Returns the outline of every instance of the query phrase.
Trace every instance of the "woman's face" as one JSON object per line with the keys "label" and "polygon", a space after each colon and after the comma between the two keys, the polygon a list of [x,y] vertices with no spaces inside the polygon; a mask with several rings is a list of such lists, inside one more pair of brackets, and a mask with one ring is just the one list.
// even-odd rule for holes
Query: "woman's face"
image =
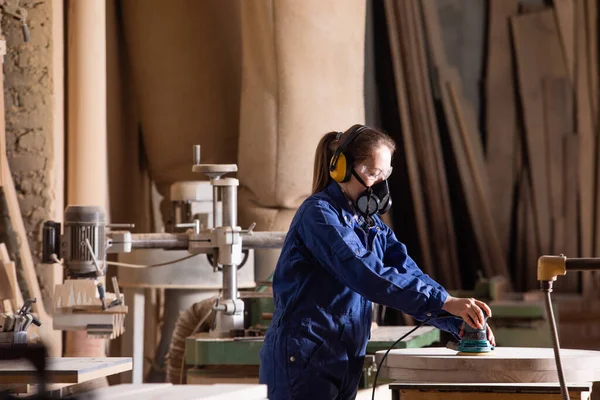
{"label": "woman's face", "polygon": [[[371,156],[365,160],[357,163],[354,166],[356,172],[364,182],[367,188],[387,179],[390,175],[392,171],[391,162],[392,154],[389,148],[385,146],[381,146],[373,152]],[[366,189],[364,187],[353,175],[351,179],[348,183],[348,190],[355,199],[361,193]]]}

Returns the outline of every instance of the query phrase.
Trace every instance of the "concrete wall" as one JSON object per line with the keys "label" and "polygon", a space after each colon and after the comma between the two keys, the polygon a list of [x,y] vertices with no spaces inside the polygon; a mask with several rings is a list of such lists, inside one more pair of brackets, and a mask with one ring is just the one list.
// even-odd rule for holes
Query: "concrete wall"
{"label": "concrete wall", "polygon": [[[62,57],[54,53],[63,51],[60,39],[56,47],[52,37],[56,34],[62,35],[62,2],[58,0],[23,0],[19,3],[27,10],[30,30],[30,43],[24,43],[20,21],[2,15],[2,29],[7,42],[8,51],[4,59],[7,155],[19,199],[20,207],[39,276],[47,276],[48,270],[41,271],[38,264],[41,253],[41,229],[45,220],[58,218],[62,207],[62,162],[55,162],[62,159],[61,147],[63,132],[61,111],[55,116],[56,111],[62,109],[62,76]],[[48,279],[42,278],[40,283],[46,301],[50,284],[44,284]],[[58,22],[59,26],[53,26],[54,21]],[[55,139],[59,144],[55,150]]]}

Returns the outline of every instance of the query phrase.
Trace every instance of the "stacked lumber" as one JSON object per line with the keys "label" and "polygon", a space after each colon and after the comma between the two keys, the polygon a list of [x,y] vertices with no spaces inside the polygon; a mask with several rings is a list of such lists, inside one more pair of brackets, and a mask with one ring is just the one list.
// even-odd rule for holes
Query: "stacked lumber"
{"label": "stacked lumber", "polygon": [[[489,194],[482,143],[479,137],[478,124],[474,111],[462,94],[462,85],[457,71],[448,64],[444,51],[439,24],[434,3],[429,0],[408,0],[400,2],[390,0],[385,2],[386,19],[394,72],[402,134],[403,151],[408,171],[422,257],[421,268],[448,288],[461,288],[461,273],[474,274],[481,267],[487,276],[504,276],[510,279],[505,254],[498,239],[488,200]],[[469,270],[458,256],[460,247],[457,243],[455,224],[467,224],[472,231],[472,244],[478,257],[473,270]],[[466,210],[466,218],[456,218],[456,201]],[[460,199],[451,199],[459,191]],[[448,185],[450,178],[456,183]]]}
{"label": "stacked lumber", "polygon": [[[514,289],[525,291],[539,288],[536,278],[537,258],[543,254],[564,254],[568,257],[600,257],[600,173],[598,110],[599,85],[598,42],[598,0],[558,0],[537,4],[516,0],[488,0],[486,55],[483,91],[484,116],[480,120],[462,92],[463,83],[455,67],[447,62],[436,0],[408,0],[400,2],[390,0],[385,2],[385,13],[401,131],[402,152],[407,170],[423,269],[449,288],[465,283],[464,277],[479,270],[489,277],[499,275],[509,278]],[[559,279],[556,290],[600,297],[600,273],[586,272],[583,279],[575,272]]]}

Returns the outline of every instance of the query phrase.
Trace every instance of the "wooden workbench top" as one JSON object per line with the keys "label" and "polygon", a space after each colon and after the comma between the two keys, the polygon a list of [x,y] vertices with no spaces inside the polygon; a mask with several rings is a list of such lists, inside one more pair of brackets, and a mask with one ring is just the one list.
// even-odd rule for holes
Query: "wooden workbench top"
{"label": "wooden workbench top", "polygon": [[[128,357],[110,357],[106,358],[86,357],[66,357],[62,358],[48,358],[46,367],[47,373],[47,383],[68,384],[77,384],[97,378],[111,375],[130,370],[132,369],[132,360]],[[0,384],[32,384],[37,383],[37,375],[34,367],[29,361],[23,360],[2,360],[0,363]]]}
{"label": "wooden workbench top", "polygon": [[[527,348],[499,347],[487,355],[477,355],[469,356],[457,355],[456,351],[444,348],[395,349],[390,352],[383,365],[381,374],[387,378],[407,382],[422,382],[426,383],[437,382],[475,383],[492,382],[506,383],[517,382],[554,382],[558,380],[553,352],[552,348]],[[574,382],[591,382],[600,380],[600,351],[561,349],[561,359],[566,381]],[[383,352],[377,352],[376,357],[378,363],[383,356]]]}

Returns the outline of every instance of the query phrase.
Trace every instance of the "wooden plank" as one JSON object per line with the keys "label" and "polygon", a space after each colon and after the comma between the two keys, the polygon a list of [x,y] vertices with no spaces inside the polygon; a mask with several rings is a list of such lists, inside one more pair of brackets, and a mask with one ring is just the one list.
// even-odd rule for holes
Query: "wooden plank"
{"label": "wooden plank", "polygon": [[543,253],[539,246],[540,246],[539,239],[537,235],[536,224],[534,216],[535,214],[535,208],[533,196],[533,186],[531,182],[531,174],[526,170],[526,184],[524,188],[524,204],[526,223],[524,235],[525,239],[526,247],[524,270],[525,276],[525,290],[539,290],[539,283],[537,280],[537,261],[539,256]]}
{"label": "wooden plank", "polygon": [[564,229],[565,233],[564,254],[568,257],[574,258],[580,256],[579,243],[578,212],[578,200],[577,196],[578,192],[578,155],[579,151],[578,136],[573,133],[569,133],[563,139],[564,154],[563,161],[563,167],[564,175],[563,179],[564,185],[564,211],[565,225]]}
{"label": "wooden plank", "polygon": [[503,276],[510,280],[510,276],[505,255],[502,250],[496,231],[488,203],[489,196],[486,190],[486,184],[484,172],[483,152],[481,143],[477,141],[473,141],[473,135],[468,132],[473,132],[473,128],[467,124],[473,118],[465,118],[465,103],[461,100],[465,98],[459,94],[459,84],[454,83],[459,80],[457,70],[449,70],[449,79],[447,83],[450,96],[450,100],[455,114],[458,127],[462,137],[463,146],[466,152],[467,161],[471,177],[474,183],[474,192],[475,202],[477,210],[477,223],[481,224],[484,234],[485,246],[492,263],[488,278],[497,275]]}
{"label": "wooden plank", "polygon": [[[551,223],[552,240],[550,254],[566,254],[566,248],[567,234],[565,234],[566,218],[566,199],[565,195],[568,183],[565,178],[565,172],[568,162],[577,159],[565,160],[564,144],[566,136],[573,135],[572,104],[572,91],[567,78],[543,78],[543,96],[545,119],[545,126],[548,160],[548,184],[550,189]],[[566,276],[561,280],[560,284],[556,285],[556,289],[565,292],[577,292],[579,283],[578,274],[574,273]]]}
{"label": "wooden plank", "polygon": [[551,225],[551,244],[549,249],[550,253],[555,254],[563,248],[563,230],[559,228],[562,220],[564,207],[562,203],[563,183],[562,179],[563,159],[562,148],[564,135],[573,132],[567,119],[571,114],[567,109],[570,102],[568,101],[569,89],[567,78],[559,78],[545,77],[542,84],[544,119],[545,142],[546,146],[548,179]]}
{"label": "wooden plank", "polygon": [[589,90],[592,118],[592,122],[594,131],[597,132],[598,126],[598,97],[599,93],[598,84],[599,67],[598,50],[598,9],[597,0],[585,0],[586,28],[587,55],[588,69],[588,74]]}
{"label": "wooden plank", "polygon": [[519,6],[519,14],[522,14],[540,12],[549,9],[549,8],[546,4],[542,3],[521,3]]}
{"label": "wooden plank", "polygon": [[[493,276],[495,272],[495,263],[488,252],[484,229],[479,222],[479,205],[468,164],[464,158],[466,150],[461,138],[461,129],[453,103],[450,89],[447,85],[450,75],[454,76],[455,82],[461,82],[456,72],[452,73],[447,61],[440,29],[439,18],[434,0],[424,0],[420,2],[422,9],[425,30],[435,77],[434,80],[437,84],[449,135],[450,141],[457,165],[459,178],[464,192],[467,210],[476,241],[484,272],[489,276]],[[470,127],[475,126],[475,129],[468,129],[469,134],[475,135],[478,131],[476,121],[467,120]],[[479,156],[483,167],[483,152]]]}
{"label": "wooden plank", "polygon": [[421,249],[422,259],[421,268],[430,275],[433,271],[433,265],[431,255],[431,247],[426,214],[425,213],[421,183],[421,179],[415,154],[415,148],[406,93],[406,86],[404,68],[402,64],[402,58],[400,44],[398,20],[396,16],[395,9],[396,2],[393,0],[385,0],[386,16],[392,59],[395,84],[399,110],[407,169],[410,185],[411,195],[413,199],[415,218],[417,224],[418,236]]}
{"label": "wooden plank", "polygon": [[485,89],[486,95],[485,103],[486,139],[486,163],[487,175],[491,185],[488,199],[498,235],[504,254],[508,254],[513,205],[513,199],[517,175],[515,159],[516,155],[517,131],[516,102],[514,87],[516,83],[513,68],[513,62],[509,18],[517,14],[519,0],[489,0],[489,6],[488,51],[486,67]]}
{"label": "wooden plank", "polygon": [[560,37],[561,47],[564,57],[571,84],[574,79],[575,57],[575,17],[574,0],[554,0],[554,10]]}
{"label": "wooden plank", "polygon": [[536,233],[540,243],[540,250],[545,253],[549,252],[551,243],[549,194],[547,172],[547,147],[544,133],[544,114],[542,98],[542,78],[546,76],[567,77],[567,72],[564,64],[553,12],[550,10],[541,12],[511,17],[511,24],[517,58],[518,83],[525,124],[526,150],[526,156],[532,180],[532,193],[534,204],[534,218],[536,225]]}
{"label": "wooden plank", "polygon": [[[132,369],[132,365],[131,358],[121,357],[97,358],[91,357],[87,358],[81,357],[66,357],[64,358],[49,358],[47,361],[47,383],[69,383],[73,384],[85,382],[90,380],[115,374]],[[0,384],[31,384],[36,383],[36,372],[31,363],[25,360],[2,360],[0,363]]]}
{"label": "wooden plank", "polygon": [[42,327],[31,326],[31,332],[35,334],[39,333],[46,346],[48,347],[49,355],[54,356],[60,355],[62,336],[60,331],[53,330],[52,325],[52,318],[45,309],[41,292],[35,269],[34,264],[21,214],[13,179],[5,159],[4,159],[6,171],[6,185],[5,187],[9,211],[14,225],[14,229],[19,238],[19,256],[22,263],[22,271],[27,283],[28,290],[31,296],[37,299],[37,302],[33,304],[33,310],[42,323]]}
{"label": "wooden plank", "polygon": [[417,115],[418,132],[415,140],[420,143],[423,175],[427,178],[426,195],[426,200],[431,209],[430,228],[435,240],[434,262],[438,268],[436,277],[446,288],[460,288],[460,273],[454,235],[454,229],[451,218],[452,214],[448,195],[446,179],[435,111],[433,102],[431,86],[427,74],[428,69],[420,10],[415,0],[409,0],[398,4],[404,6],[403,10],[399,8],[399,17],[407,32],[405,43],[408,45],[405,53],[409,66],[406,71],[413,90],[413,116]]}
{"label": "wooden plank", "polygon": [[451,145],[458,171],[460,181],[464,194],[468,215],[473,228],[477,249],[481,259],[481,266],[484,272],[488,276],[496,275],[494,265],[489,253],[486,241],[486,234],[480,222],[479,208],[475,186],[472,176],[467,158],[467,153],[462,138],[461,133],[453,103],[449,85],[448,86],[449,77],[445,75],[440,74],[440,92]]}
{"label": "wooden plank", "polygon": [[595,182],[594,177],[596,149],[596,139],[593,130],[589,89],[589,79],[587,57],[587,44],[585,28],[585,6],[583,0],[575,0],[576,32],[575,75],[576,109],[576,125],[579,138],[579,199],[581,239],[581,257],[590,257],[594,255],[593,236],[594,189]]}
{"label": "wooden plank", "polygon": [[0,300],[12,300],[16,295],[14,289],[12,285],[12,276],[9,276],[8,267],[10,266],[0,261]]}
{"label": "wooden plank", "polygon": [[527,263],[526,260],[526,253],[527,245],[525,233],[527,230],[527,212],[524,192],[527,181],[526,175],[524,169],[520,167],[517,188],[517,196],[518,200],[516,206],[516,211],[517,215],[516,219],[515,238],[515,244],[513,260],[513,276],[515,283],[515,290],[524,291],[527,285],[526,272]]}

